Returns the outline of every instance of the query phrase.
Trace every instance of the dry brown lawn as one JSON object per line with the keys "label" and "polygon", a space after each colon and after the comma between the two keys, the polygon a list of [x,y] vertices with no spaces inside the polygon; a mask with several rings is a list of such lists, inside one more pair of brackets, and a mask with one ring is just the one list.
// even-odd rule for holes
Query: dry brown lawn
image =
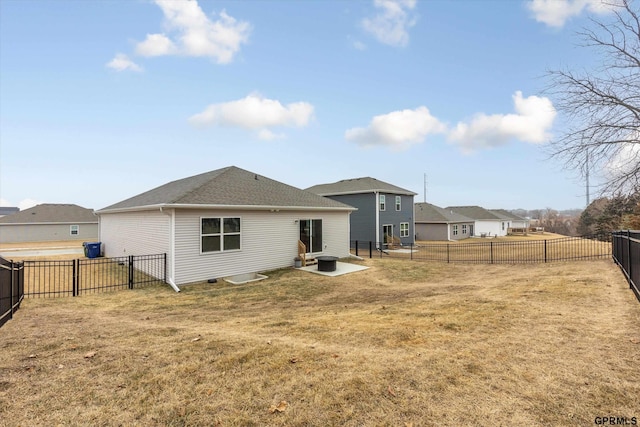
{"label": "dry brown lawn", "polygon": [[452,265],[392,259],[363,260],[371,269],[331,279],[292,269],[269,272],[270,279],[250,285],[198,284],[185,287],[180,295],[163,286],[65,299],[27,299],[14,318],[0,329],[0,425],[246,426],[285,425],[306,426],[593,425],[596,416],[640,417],[640,306],[617,267],[610,260],[540,265]]}

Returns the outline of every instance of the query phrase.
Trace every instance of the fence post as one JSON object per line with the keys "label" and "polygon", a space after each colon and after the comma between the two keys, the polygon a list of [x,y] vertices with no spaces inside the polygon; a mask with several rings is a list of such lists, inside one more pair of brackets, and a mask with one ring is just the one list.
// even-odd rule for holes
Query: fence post
{"label": "fence post", "polygon": [[547,263],[547,241],[545,238],[544,243],[544,262]]}
{"label": "fence post", "polygon": [[413,260],[413,243],[411,243],[410,246],[410,259]]}
{"label": "fence post", "polygon": [[79,272],[80,264],[78,259],[74,259],[72,265],[72,296],[74,297],[78,296],[79,292]]}
{"label": "fence post", "polygon": [[166,283],[167,283],[167,254],[166,252],[162,255],[164,255],[164,273],[163,282]]}
{"label": "fence post", "polygon": [[13,319],[14,303],[14,281],[15,283],[14,276],[14,264],[13,260],[9,260],[10,270],[10,290],[11,294],[10,296],[9,319]]}
{"label": "fence post", "polygon": [[134,277],[133,272],[133,268],[134,258],[132,255],[127,258],[129,258],[128,279],[128,287],[129,289],[133,289],[133,279]]}
{"label": "fence post", "polygon": [[372,256],[372,241],[369,241],[369,257],[371,260]]}
{"label": "fence post", "polygon": [[355,255],[358,256],[358,240],[356,240],[355,243]]}
{"label": "fence post", "polygon": [[492,264],[494,263],[493,256],[493,242],[490,242],[490,261],[491,259],[490,263]]}
{"label": "fence post", "polygon": [[450,244],[448,243],[446,244],[447,250],[447,263],[450,263]]}
{"label": "fence post", "polygon": [[632,248],[631,241],[631,232],[629,228],[627,231],[627,239],[628,251],[627,262],[628,266],[627,270],[629,279],[629,282],[630,288],[633,288],[632,284],[633,280],[632,270],[631,253]]}

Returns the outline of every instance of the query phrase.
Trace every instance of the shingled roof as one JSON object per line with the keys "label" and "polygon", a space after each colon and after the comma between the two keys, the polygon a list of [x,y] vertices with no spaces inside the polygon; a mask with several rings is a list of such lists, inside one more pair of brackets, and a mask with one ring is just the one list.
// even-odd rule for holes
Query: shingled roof
{"label": "shingled roof", "polygon": [[98,223],[98,218],[94,215],[93,210],[89,209],[73,204],[40,204],[38,205],[0,218],[0,224],[50,224],[57,223],[68,224],[91,223]]}
{"label": "shingled roof", "polygon": [[506,219],[479,206],[451,206],[446,208],[447,209],[475,220],[504,220]]}
{"label": "shingled roof", "polygon": [[525,221],[525,219],[506,210],[502,209],[490,209],[489,211],[495,214],[502,215],[500,216],[504,217],[509,220],[524,221]]}
{"label": "shingled roof", "polygon": [[361,178],[347,179],[332,183],[316,185],[305,189],[322,196],[327,196],[349,194],[356,194],[378,192],[406,195],[414,195],[418,194],[406,189],[369,177],[363,177]]}
{"label": "shingled roof", "polygon": [[434,205],[429,203],[415,203],[415,223],[450,223],[473,222],[474,220],[458,213]]}
{"label": "shingled roof", "polygon": [[222,207],[287,208],[291,209],[310,208],[340,210],[356,210],[353,207],[318,195],[268,178],[242,169],[234,166],[223,168],[171,182],[99,210],[98,213],[120,210],[135,210],[152,207]]}

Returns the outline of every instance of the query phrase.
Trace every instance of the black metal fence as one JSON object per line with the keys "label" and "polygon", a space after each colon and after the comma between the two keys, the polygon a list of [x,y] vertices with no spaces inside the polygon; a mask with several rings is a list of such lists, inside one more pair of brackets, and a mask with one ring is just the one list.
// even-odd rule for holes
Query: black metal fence
{"label": "black metal fence", "polygon": [[86,259],[62,260],[30,260],[24,261],[24,296],[29,297],[52,297],[75,296],[121,289],[131,289],[138,288],[151,283],[166,283],[166,254]]}
{"label": "black metal fence", "polygon": [[452,263],[499,264],[545,263],[561,261],[595,259],[606,259],[612,255],[611,234],[600,234],[600,235],[514,242],[487,241],[459,242],[435,242],[431,243],[425,242],[402,246],[394,246],[373,242],[352,241],[351,246],[353,253],[358,256],[367,257],[394,257],[428,261],[436,261]]}
{"label": "black metal fence", "polygon": [[613,243],[612,244],[612,255],[614,260],[620,267],[636,297],[640,300],[640,231],[617,231],[612,234]]}
{"label": "black metal fence", "polygon": [[24,268],[23,263],[16,263],[0,257],[0,327],[10,319],[12,318],[14,313],[18,310],[24,297]]}

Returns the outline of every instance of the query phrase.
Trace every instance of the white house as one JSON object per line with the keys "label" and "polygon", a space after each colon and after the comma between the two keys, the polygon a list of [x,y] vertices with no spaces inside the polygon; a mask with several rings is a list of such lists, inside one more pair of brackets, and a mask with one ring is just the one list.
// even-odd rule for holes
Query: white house
{"label": "white house", "polygon": [[489,236],[493,237],[498,236],[506,236],[510,225],[510,219],[504,216],[487,210],[478,206],[453,206],[445,208],[445,209],[472,219],[475,223],[474,228],[474,236]]}
{"label": "white house", "polygon": [[298,251],[298,241],[304,242],[309,256],[326,255],[344,257],[349,256],[349,215],[355,208],[236,167],[232,166],[171,182],[97,211],[99,218],[100,237],[105,257],[167,253],[167,276],[170,283],[177,285],[292,266]]}

